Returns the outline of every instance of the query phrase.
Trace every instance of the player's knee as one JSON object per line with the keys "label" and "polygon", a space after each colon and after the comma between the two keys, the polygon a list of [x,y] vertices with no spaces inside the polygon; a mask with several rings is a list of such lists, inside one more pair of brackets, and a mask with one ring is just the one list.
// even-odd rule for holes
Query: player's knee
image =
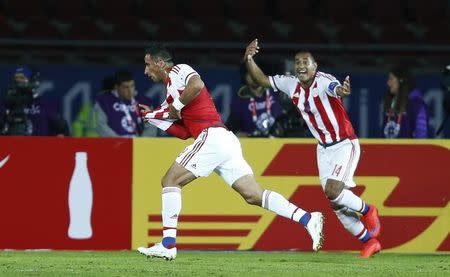
{"label": "player's knee", "polygon": [[336,180],[328,179],[326,183],[325,190],[325,194],[329,200],[333,200],[337,198],[342,191],[344,184],[341,182]]}
{"label": "player's knee", "polygon": [[175,182],[174,178],[172,178],[170,174],[167,174],[163,176],[161,180],[161,184],[163,188],[166,187],[168,187],[176,185]]}

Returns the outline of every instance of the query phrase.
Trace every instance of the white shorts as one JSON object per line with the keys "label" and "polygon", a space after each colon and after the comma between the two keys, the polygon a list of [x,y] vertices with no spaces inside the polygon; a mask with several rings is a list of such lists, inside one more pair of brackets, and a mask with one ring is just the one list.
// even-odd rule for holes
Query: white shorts
{"label": "white shorts", "polygon": [[213,170],[218,174],[231,186],[238,178],[254,173],[243,157],[242,152],[241,145],[237,137],[232,132],[220,127],[211,127],[203,130],[194,142],[194,143],[185,148],[176,159],[176,162],[191,172],[197,177],[205,177],[211,174]]}
{"label": "white shorts", "polygon": [[345,187],[355,187],[356,185],[353,179],[354,173],[357,167],[360,155],[360,147],[358,139],[346,139],[346,140],[325,148],[319,144],[317,147],[317,160],[319,172],[319,176],[322,187],[324,190],[327,179],[334,179],[345,183]]}

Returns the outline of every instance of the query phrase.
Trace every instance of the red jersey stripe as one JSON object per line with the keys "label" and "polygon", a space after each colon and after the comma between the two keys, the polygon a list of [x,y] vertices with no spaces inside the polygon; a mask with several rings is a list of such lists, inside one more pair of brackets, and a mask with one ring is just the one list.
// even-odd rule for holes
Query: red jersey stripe
{"label": "red jersey stripe", "polygon": [[331,107],[338,123],[339,129],[339,134],[340,140],[344,139],[348,137],[355,137],[355,134],[351,123],[346,113],[341,99],[339,98],[328,96],[328,98]]}
{"label": "red jersey stripe", "polygon": [[317,108],[320,115],[327,131],[329,132],[331,136],[332,142],[335,142],[336,140],[336,132],[323,105],[321,100],[319,96],[315,97],[313,97],[316,108]]}
{"label": "red jersey stripe", "polygon": [[325,140],[325,136],[322,130],[319,128],[313,113],[311,111],[309,107],[309,104],[308,99],[310,95],[310,88],[306,88],[308,89],[304,89],[305,93],[305,101],[304,103],[305,111],[308,115],[309,119],[315,130],[319,133],[320,139],[322,143],[326,143]]}
{"label": "red jersey stripe", "polygon": [[170,95],[166,98],[166,102],[169,104],[172,104],[174,100],[172,96]]}

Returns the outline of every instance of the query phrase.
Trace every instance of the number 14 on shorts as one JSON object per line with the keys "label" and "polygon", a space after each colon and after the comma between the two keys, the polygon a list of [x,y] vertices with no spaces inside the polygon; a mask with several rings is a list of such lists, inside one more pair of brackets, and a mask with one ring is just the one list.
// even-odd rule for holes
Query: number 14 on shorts
{"label": "number 14 on shorts", "polygon": [[335,164],[332,174],[332,175],[339,176],[339,174],[342,168],[342,165]]}

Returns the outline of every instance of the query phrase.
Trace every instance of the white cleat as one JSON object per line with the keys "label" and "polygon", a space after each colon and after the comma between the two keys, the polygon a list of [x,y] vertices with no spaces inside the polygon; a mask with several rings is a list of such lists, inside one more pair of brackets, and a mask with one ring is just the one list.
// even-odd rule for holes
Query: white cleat
{"label": "white cleat", "polygon": [[170,249],[165,248],[161,243],[157,243],[153,246],[148,248],[142,247],[140,247],[136,250],[140,253],[148,257],[154,257],[163,258],[166,260],[173,260],[176,258],[177,250],[175,247]]}
{"label": "white cleat", "polygon": [[322,213],[318,212],[312,212],[311,214],[311,218],[306,227],[306,228],[312,239],[313,243],[312,247],[314,251],[317,251],[322,247],[324,239],[323,231],[324,217]]}

